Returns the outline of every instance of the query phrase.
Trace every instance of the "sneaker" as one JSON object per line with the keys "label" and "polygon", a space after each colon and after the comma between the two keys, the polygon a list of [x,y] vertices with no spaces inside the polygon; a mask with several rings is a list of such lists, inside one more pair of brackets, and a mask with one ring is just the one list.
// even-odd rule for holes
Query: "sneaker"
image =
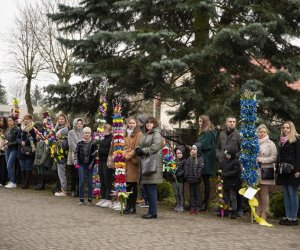
{"label": "sneaker", "polygon": [[94,205],[97,206],[101,206],[104,202],[108,201],[105,199],[101,199]]}
{"label": "sneaker", "polygon": [[144,203],[139,206],[142,208],[149,208],[149,204]]}
{"label": "sneaker", "polygon": [[184,212],[184,208],[182,207],[178,207],[180,208],[176,211],[179,212]]}
{"label": "sneaker", "polygon": [[113,208],[113,210],[118,211],[122,210],[121,209],[121,205],[118,201],[118,205],[117,203]]}
{"label": "sneaker", "polygon": [[62,191],[61,192],[57,192],[56,191],[55,196],[61,197],[64,197],[68,195],[64,192]]}
{"label": "sneaker", "polygon": [[0,184],[0,188],[1,187],[4,185]]}
{"label": "sneaker", "polygon": [[92,201],[88,201],[87,205],[90,206],[94,205],[93,204]]}
{"label": "sneaker", "polygon": [[85,205],[85,202],[83,201],[78,202],[80,203],[76,203],[79,205]]}
{"label": "sneaker", "polygon": [[291,226],[295,226],[299,224],[297,219],[288,219],[285,223],[285,224],[282,225]]}
{"label": "sneaker", "polygon": [[283,217],[279,222],[279,225],[286,225],[288,221],[288,218],[287,217]]}
{"label": "sneaker", "polygon": [[119,203],[117,202],[112,202],[111,206],[108,208],[113,209],[114,209],[114,207]]}
{"label": "sneaker", "polygon": [[100,207],[105,208],[110,207],[112,204],[113,203],[109,200],[107,200],[101,204]]}
{"label": "sneaker", "polygon": [[6,185],[5,184],[5,188],[15,188],[18,186],[14,183],[10,182]]}

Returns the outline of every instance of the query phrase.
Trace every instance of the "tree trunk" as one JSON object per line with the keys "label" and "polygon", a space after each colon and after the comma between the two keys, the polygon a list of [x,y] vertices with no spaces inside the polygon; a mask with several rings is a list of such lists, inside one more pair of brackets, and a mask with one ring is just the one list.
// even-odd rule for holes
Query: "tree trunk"
{"label": "tree trunk", "polygon": [[27,79],[25,91],[25,99],[27,107],[28,113],[32,115],[33,115],[33,107],[31,97],[31,85],[32,79],[33,78],[29,77]]}
{"label": "tree trunk", "polygon": [[[195,85],[195,93],[199,96],[199,100],[197,103],[195,112],[196,124],[198,127],[198,119],[200,115],[206,112],[209,102],[210,104],[211,90],[210,76],[209,71],[206,65],[202,64],[198,64],[194,69]],[[194,47],[198,49],[199,53],[206,45],[209,38],[209,31],[210,27],[209,22],[209,17],[207,13],[202,13],[198,11],[194,13],[194,28],[195,36]]]}

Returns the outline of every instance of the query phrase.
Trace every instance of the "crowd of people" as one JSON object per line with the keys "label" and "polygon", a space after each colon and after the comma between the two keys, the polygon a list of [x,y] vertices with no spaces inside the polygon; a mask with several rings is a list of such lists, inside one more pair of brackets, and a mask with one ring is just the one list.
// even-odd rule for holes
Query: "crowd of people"
{"label": "crowd of people", "polygon": [[[140,194],[144,201],[142,206],[148,207],[148,212],[141,217],[145,219],[157,219],[157,184],[161,183],[164,178],[172,183],[176,200],[175,212],[181,212],[185,210],[184,184],[188,182],[189,190],[189,204],[188,209],[191,214],[198,214],[208,209],[211,189],[211,177],[219,172],[223,180],[223,194],[226,207],[225,215],[233,219],[243,215],[244,198],[238,192],[242,185],[241,174],[242,169],[239,159],[241,148],[241,139],[240,134],[236,127],[236,118],[231,116],[227,117],[224,130],[217,133],[208,115],[200,115],[199,120],[199,136],[197,141],[191,141],[189,145],[176,145],[175,150],[177,168],[175,174],[163,173],[163,162],[162,149],[164,138],[157,120],[153,117],[140,116],[127,118],[124,134],[124,155],[126,163],[126,188],[129,194],[124,214],[135,214],[138,195]],[[19,163],[23,178],[22,189],[28,189],[32,178],[32,171],[36,170],[37,182],[36,190],[44,190],[47,169],[56,173],[56,185],[52,192],[58,197],[70,196],[79,198],[79,205],[92,205],[93,191],[93,169],[96,168],[101,182],[101,198],[95,205],[104,208],[109,208],[119,211],[121,207],[120,203],[113,200],[112,192],[114,183],[113,135],[111,125],[105,123],[101,143],[97,144],[92,135],[92,129],[84,126],[84,120],[80,118],[75,118],[71,127],[67,115],[58,113],[54,124],[48,113],[45,113],[43,121],[34,123],[31,114],[24,115],[20,124],[14,115],[7,117],[0,117],[0,186],[7,188],[17,188],[15,170]],[[298,188],[300,181],[300,140],[294,124],[289,121],[282,123],[279,141],[275,143],[269,138],[267,127],[262,123],[257,130],[260,150],[257,159],[259,165],[258,172],[260,189],[256,196],[259,202],[256,213],[266,220],[269,212],[269,187],[277,184],[282,186],[284,197],[285,217],[280,220],[279,225],[298,225],[297,215],[299,206],[298,195]],[[84,185],[86,176],[88,185],[88,199],[86,204],[84,197]],[[70,176],[71,188],[68,193],[66,172],[70,168]],[[149,168],[149,163],[155,166],[155,171],[144,173],[145,168]],[[203,183],[203,192],[199,192]]]}

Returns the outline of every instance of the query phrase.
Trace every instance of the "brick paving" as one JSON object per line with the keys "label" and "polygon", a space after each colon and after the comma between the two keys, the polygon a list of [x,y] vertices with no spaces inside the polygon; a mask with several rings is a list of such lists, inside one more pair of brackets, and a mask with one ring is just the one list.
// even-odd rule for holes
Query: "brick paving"
{"label": "brick paving", "polygon": [[148,209],[140,207],[136,215],[121,216],[118,212],[93,206],[77,206],[78,199],[67,197],[55,197],[47,191],[41,192],[20,189],[8,190],[0,187],[0,249],[106,249],[217,249],[254,249],[281,249],[300,249],[300,226],[293,227],[279,226],[275,220],[275,227],[269,228],[250,223],[248,218],[241,218],[234,220],[217,218],[214,214],[208,213],[197,215],[191,215],[187,212],[178,214],[167,208],[159,207],[159,218],[155,220],[144,220],[139,217]]}

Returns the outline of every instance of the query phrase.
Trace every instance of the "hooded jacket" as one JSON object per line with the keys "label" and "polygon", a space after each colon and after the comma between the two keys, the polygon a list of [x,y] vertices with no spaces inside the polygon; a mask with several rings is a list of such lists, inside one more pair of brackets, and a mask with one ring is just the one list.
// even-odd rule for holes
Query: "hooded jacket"
{"label": "hooded jacket", "polygon": [[79,129],[77,128],[77,124],[78,120],[84,121],[83,120],[82,118],[75,118],[73,122],[73,129],[68,132],[68,143],[69,149],[67,163],[69,165],[74,165],[74,151],[75,153],[77,143],[82,140],[83,134],[83,129]]}
{"label": "hooded jacket", "polygon": [[231,159],[227,159],[224,153],[224,158],[221,162],[221,168],[222,172],[223,182],[224,189],[230,189],[234,188],[235,189],[239,189],[241,184],[240,177],[241,170],[241,166],[239,160],[236,155],[238,153],[236,149],[230,145],[226,146],[224,152],[226,149],[227,153],[227,154],[231,155]]}

